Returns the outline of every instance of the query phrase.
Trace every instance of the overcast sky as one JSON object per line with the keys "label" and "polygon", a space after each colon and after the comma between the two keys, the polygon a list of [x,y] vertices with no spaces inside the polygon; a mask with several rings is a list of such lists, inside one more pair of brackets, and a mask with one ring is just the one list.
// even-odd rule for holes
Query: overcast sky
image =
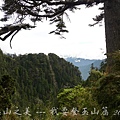
{"label": "overcast sky", "polygon": [[86,9],[82,7],[82,9],[73,13],[69,13],[71,21],[70,23],[69,20],[66,20],[66,24],[69,31],[70,32],[63,35],[67,38],[65,39],[60,39],[58,36],[47,34],[51,31],[55,29],[54,25],[51,25],[51,27],[47,21],[45,21],[42,23],[38,23],[36,28],[32,29],[33,30],[27,31],[23,30],[20,32],[13,38],[12,43],[12,50],[10,47],[9,42],[10,38],[9,38],[5,41],[0,41],[0,47],[4,52],[5,53],[19,54],[34,53],[43,53],[47,54],[50,53],[54,53],[58,55],[63,57],[66,56],[78,57],[82,58],[97,59],[102,59],[106,57],[104,54],[106,53],[105,34],[104,27],[104,20],[102,24],[103,26],[101,27],[99,27],[99,25],[94,26],[96,27],[89,27],[88,24],[93,23],[95,22],[91,19],[97,15],[99,15],[100,11],[97,10],[97,7],[89,8]]}

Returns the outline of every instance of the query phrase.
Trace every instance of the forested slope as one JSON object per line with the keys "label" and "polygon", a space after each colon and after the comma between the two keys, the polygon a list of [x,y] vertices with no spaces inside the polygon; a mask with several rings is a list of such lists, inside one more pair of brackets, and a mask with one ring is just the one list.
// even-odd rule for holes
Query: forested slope
{"label": "forested slope", "polygon": [[60,58],[56,55],[51,53],[47,55],[46,55],[42,53],[36,54],[30,54],[15,56],[17,55],[3,54],[2,50],[1,52],[0,50],[0,77],[6,74],[10,75],[16,82],[15,85],[16,91],[13,97],[12,96],[12,101],[15,106],[19,106],[20,109],[30,106],[32,108],[30,109],[35,109],[35,105],[39,104],[40,103],[49,103],[51,100],[54,104],[54,100],[59,90],[61,89],[73,87],[81,83],[81,74],[77,67],[76,67],[70,63],[65,61],[64,59]]}

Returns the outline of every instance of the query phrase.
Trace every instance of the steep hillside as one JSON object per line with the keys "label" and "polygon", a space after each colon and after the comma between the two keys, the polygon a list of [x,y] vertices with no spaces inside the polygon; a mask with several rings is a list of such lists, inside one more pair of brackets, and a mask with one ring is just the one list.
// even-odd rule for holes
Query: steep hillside
{"label": "steep hillside", "polygon": [[15,94],[12,99],[13,103],[21,108],[29,106],[33,109],[35,109],[35,105],[39,104],[40,103],[46,103],[46,104],[50,101],[52,101],[53,102],[57,94],[60,89],[73,87],[81,83],[81,74],[77,67],[76,67],[72,64],[54,54],[50,53],[48,56],[42,53],[36,54],[18,55],[20,56],[6,54],[8,55],[3,54],[1,50],[0,52],[0,66],[1,64],[0,71],[0,77],[5,74],[9,74],[12,78],[16,80],[16,90]]}

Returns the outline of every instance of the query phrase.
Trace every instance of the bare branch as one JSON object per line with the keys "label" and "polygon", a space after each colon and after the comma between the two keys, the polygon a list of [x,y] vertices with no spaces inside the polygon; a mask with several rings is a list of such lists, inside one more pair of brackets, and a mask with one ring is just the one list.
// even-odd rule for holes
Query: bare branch
{"label": "bare branch", "polygon": [[2,38],[1,36],[0,38],[3,42],[4,41],[13,33],[14,33],[14,29],[13,31],[11,31],[6,35],[4,35],[6,36]]}
{"label": "bare branch", "polygon": [[12,50],[12,46],[11,43],[13,38],[20,30],[17,30],[13,35],[10,40],[10,47]]}
{"label": "bare branch", "polygon": [[[26,30],[26,29],[34,28],[35,26],[32,26],[28,24],[20,24],[20,25],[15,25],[15,26],[7,25],[7,26],[3,27],[0,29],[0,36],[5,34],[8,34],[4,36],[3,38],[1,37],[0,38],[2,41],[5,41],[6,39],[12,35],[11,39],[10,39],[10,46],[12,49],[11,42],[13,38],[21,29],[25,29]],[[13,33],[14,33],[14,34]],[[13,35],[12,34],[13,34]]]}
{"label": "bare branch", "polygon": [[89,26],[94,26],[102,21],[104,17],[104,13],[103,12],[99,15],[98,15],[94,18],[92,19],[96,22],[93,24],[89,24]]}

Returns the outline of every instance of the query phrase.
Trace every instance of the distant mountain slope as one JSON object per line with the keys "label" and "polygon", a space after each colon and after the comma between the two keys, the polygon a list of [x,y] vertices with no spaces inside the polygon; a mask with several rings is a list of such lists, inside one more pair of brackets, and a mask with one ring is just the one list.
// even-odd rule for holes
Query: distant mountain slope
{"label": "distant mountain slope", "polygon": [[93,59],[94,60],[79,58],[73,57],[69,57],[65,59],[67,60],[66,61],[70,62],[74,65],[78,67],[79,67],[79,69],[81,73],[82,79],[85,80],[86,80],[89,75],[90,68],[92,63],[93,63],[94,67],[100,68],[100,65],[103,60],[99,60]]}

